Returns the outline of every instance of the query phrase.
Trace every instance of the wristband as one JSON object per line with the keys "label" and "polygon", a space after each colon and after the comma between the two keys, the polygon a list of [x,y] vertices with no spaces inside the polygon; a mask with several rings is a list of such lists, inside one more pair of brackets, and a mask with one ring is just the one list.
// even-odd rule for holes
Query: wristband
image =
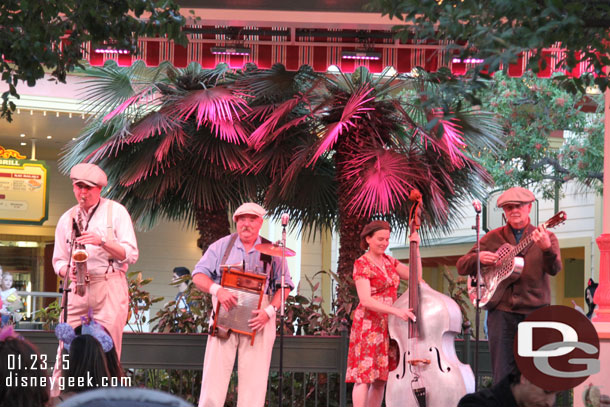
{"label": "wristband", "polygon": [[215,283],[213,283],[210,287],[209,291],[211,295],[217,296],[217,293],[221,287],[219,284]]}
{"label": "wristband", "polygon": [[264,308],[265,313],[267,314],[270,319],[274,318],[276,314],[275,307],[271,304]]}

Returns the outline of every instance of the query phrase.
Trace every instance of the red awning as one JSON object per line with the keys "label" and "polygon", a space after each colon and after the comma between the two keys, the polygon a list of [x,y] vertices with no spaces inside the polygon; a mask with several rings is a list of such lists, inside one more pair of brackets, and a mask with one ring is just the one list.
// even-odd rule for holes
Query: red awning
{"label": "red awning", "polygon": [[[210,48],[225,45],[222,39],[202,38],[192,35],[189,44],[185,47],[160,39],[142,39],[139,43],[141,54],[137,57],[129,53],[111,49],[95,49],[89,44],[85,51],[91,66],[101,66],[108,60],[115,60],[119,66],[128,66],[140,58],[149,66],[157,66],[164,61],[168,61],[178,68],[183,68],[192,62],[197,62],[204,68],[214,68],[220,63],[226,63],[233,68],[241,68],[247,63],[254,63],[260,68],[269,68],[276,63],[281,63],[289,70],[298,70],[301,65],[310,65],[316,72],[325,72],[333,64],[346,73],[350,73],[360,66],[364,66],[374,73],[380,73],[388,66],[394,67],[399,74],[409,72],[416,67],[421,67],[430,72],[435,72],[442,67],[448,67],[455,75],[465,74],[472,65],[471,61],[458,61],[445,48],[446,44],[400,44],[393,40],[374,44],[368,51],[380,53],[382,58],[375,60],[342,59],[342,51],[357,51],[356,44],[339,40],[325,39],[308,42],[303,40],[283,43],[272,38],[260,41],[256,39],[241,42],[241,46],[250,47],[250,55],[231,55],[213,54]],[[563,56],[563,51],[557,48],[543,52],[547,65],[539,70],[538,77],[550,77],[554,70],[555,65]],[[508,67],[508,75],[515,77],[522,76],[532,53],[528,52],[520,55],[518,61]],[[578,77],[587,70],[584,62],[568,74]]]}

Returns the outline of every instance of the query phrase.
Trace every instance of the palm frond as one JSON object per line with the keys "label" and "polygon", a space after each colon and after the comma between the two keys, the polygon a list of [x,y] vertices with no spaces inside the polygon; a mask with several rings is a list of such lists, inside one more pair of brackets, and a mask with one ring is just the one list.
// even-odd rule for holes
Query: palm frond
{"label": "palm frond", "polygon": [[244,98],[240,95],[233,92],[228,87],[218,86],[217,87],[191,91],[187,95],[176,100],[171,106],[171,113],[186,122],[193,114],[198,128],[205,124],[211,124],[217,136],[224,140],[235,143],[241,141],[245,141],[245,134],[239,131],[235,131],[231,124],[240,120],[240,116],[245,114],[249,108]]}
{"label": "palm frond", "polygon": [[414,188],[414,179],[413,175],[419,173],[405,155],[378,147],[369,147],[349,156],[344,163],[345,167],[344,177],[346,182],[350,185],[348,209],[351,215],[369,218],[376,213],[388,213],[393,211],[400,202],[408,199],[409,191]]}
{"label": "palm frond", "polygon": [[325,130],[321,136],[316,150],[307,165],[312,165],[321,155],[332,147],[340,136],[351,127],[355,127],[355,120],[362,118],[362,113],[375,109],[374,107],[366,106],[367,103],[374,100],[374,96],[368,96],[373,92],[374,88],[367,86],[363,86],[358,89],[350,96],[342,110],[341,116],[339,120],[326,126]]}

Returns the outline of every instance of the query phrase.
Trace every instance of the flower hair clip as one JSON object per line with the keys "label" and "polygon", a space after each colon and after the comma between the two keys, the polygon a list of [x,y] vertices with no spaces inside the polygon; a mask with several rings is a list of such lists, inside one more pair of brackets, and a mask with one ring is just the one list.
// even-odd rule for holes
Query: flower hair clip
{"label": "flower hair clip", "polygon": [[[82,322],[81,335],[89,335],[94,337],[100,344],[104,352],[110,351],[114,345],[111,337],[100,324],[94,321],[90,312],[87,317],[81,317]],[[73,328],[68,323],[59,323],[55,329],[55,334],[58,339],[64,343],[64,346],[69,352],[71,343],[77,336]]]}

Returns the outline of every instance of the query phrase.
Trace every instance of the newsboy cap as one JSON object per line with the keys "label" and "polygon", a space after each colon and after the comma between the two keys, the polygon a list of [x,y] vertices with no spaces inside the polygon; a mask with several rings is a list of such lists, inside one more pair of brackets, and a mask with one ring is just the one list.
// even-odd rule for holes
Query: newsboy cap
{"label": "newsboy cap", "polygon": [[506,205],[511,204],[531,203],[536,199],[533,193],[527,189],[522,187],[512,187],[500,195],[497,201],[497,206],[501,208]]}
{"label": "newsboy cap", "polygon": [[243,204],[239,207],[237,209],[233,215],[233,221],[236,222],[238,217],[242,215],[248,214],[257,216],[261,218],[265,216],[267,212],[264,208],[257,204],[252,202],[248,202]]}
{"label": "newsboy cap", "polygon": [[104,171],[98,166],[94,164],[88,163],[81,163],[76,165],[71,169],[70,173],[70,177],[73,184],[79,183],[83,183],[90,186],[96,186],[103,187],[107,185],[107,177]]}
{"label": "newsboy cap", "polygon": [[184,267],[176,267],[173,269],[173,273],[180,277],[184,276],[185,275],[190,275],[190,271],[188,268]]}

